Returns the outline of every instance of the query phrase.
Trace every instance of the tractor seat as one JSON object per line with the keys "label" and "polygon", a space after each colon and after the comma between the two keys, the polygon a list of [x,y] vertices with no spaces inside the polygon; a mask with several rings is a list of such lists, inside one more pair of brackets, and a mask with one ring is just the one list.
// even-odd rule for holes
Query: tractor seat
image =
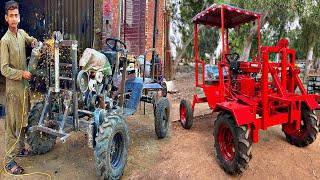
{"label": "tractor seat", "polygon": [[207,79],[209,80],[205,80],[205,84],[208,85],[218,85],[219,83],[219,79]]}
{"label": "tractor seat", "polygon": [[103,53],[107,58],[110,64],[111,68],[111,69],[115,69],[114,68],[116,64],[116,62],[118,58],[117,55],[118,57],[118,53],[114,51],[103,51],[100,53]]}
{"label": "tractor seat", "polygon": [[240,69],[240,65],[242,61],[231,61],[230,64],[230,68],[233,72],[238,73]]}

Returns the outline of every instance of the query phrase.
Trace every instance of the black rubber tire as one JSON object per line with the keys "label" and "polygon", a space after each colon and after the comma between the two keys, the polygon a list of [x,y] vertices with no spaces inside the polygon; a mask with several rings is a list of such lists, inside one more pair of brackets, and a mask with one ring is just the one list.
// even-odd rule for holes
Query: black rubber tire
{"label": "black rubber tire", "polygon": [[[106,117],[104,122],[100,126],[97,133],[96,144],[94,151],[95,163],[97,173],[100,178],[108,180],[111,179],[119,179],[123,174],[124,169],[127,163],[128,150],[129,136],[128,128],[123,118],[120,116],[114,115],[116,116],[110,116]],[[117,151],[114,150],[114,140],[118,140],[119,149]],[[113,151],[116,152],[115,159],[111,158],[112,154],[109,154]]]}
{"label": "black rubber tire", "polygon": [[[33,154],[44,154],[52,150],[56,142],[56,136],[47,134],[47,133],[36,131],[30,132],[32,131],[27,131],[26,133],[27,139],[27,143],[28,143]],[[39,120],[40,119],[44,104],[43,102],[38,102],[40,103],[35,104],[32,109],[29,115],[28,120],[28,128],[37,125]],[[57,129],[57,125],[51,125],[53,124],[47,126],[54,129]]]}
{"label": "black rubber tire", "polygon": [[161,97],[156,105],[155,110],[155,130],[156,134],[159,139],[165,138],[168,132],[170,124],[170,106],[168,98],[164,97]]}
{"label": "black rubber tire", "polygon": [[318,132],[319,132],[319,122],[317,116],[316,116],[314,111],[309,110],[304,104],[301,109],[301,120],[303,123],[303,124],[300,129],[303,129],[304,132],[300,136],[296,134],[290,134],[285,132],[284,128],[282,128],[282,130],[284,133],[286,137],[286,139],[289,143],[298,147],[305,147],[311,144],[316,140]]}
{"label": "black rubber tire", "polygon": [[162,97],[167,97],[168,92],[167,87],[167,86],[166,82],[162,82],[161,87],[162,85]]}
{"label": "black rubber tire", "polygon": [[[217,119],[214,124],[214,130],[213,134],[214,134],[216,156],[219,163],[226,173],[233,175],[238,175],[244,172],[248,168],[248,164],[252,157],[251,151],[252,147],[252,141],[249,130],[246,126],[240,126],[240,127],[236,125],[233,116],[229,113],[223,112],[218,115]],[[227,160],[223,155],[221,151],[220,146],[218,142],[218,134],[219,128],[223,125],[229,128],[232,134],[233,138],[234,148],[234,158],[231,160]]]}
{"label": "black rubber tire", "polygon": [[[186,129],[190,129],[192,127],[193,123],[193,112],[190,101],[186,100],[181,100],[180,105],[180,110],[179,108],[180,116],[180,122],[182,127]],[[181,108],[185,107],[186,113],[186,119],[184,124],[182,120],[181,119]]]}

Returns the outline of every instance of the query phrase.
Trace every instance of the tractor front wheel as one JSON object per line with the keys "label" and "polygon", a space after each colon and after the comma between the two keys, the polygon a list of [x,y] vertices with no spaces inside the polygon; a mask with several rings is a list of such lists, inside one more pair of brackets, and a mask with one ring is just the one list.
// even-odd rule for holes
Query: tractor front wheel
{"label": "tractor front wheel", "polygon": [[[54,146],[56,142],[56,136],[48,134],[44,132],[36,131],[27,131],[26,133],[27,139],[27,143],[28,143],[33,154],[44,154],[50,151]],[[28,118],[28,128],[35,126],[37,126],[44,106],[44,105],[45,104],[42,102],[35,104],[31,110],[31,111]],[[53,120],[48,120],[50,121],[45,121],[45,126],[53,129],[57,129],[58,127],[57,123]]]}
{"label": "tractor front wheel", "polygon": [[98,176],[102,179],[119,179],[122,175],[127,162],[129,135],[127,126],[124,120],[121,116],[109,116],[111,117],[106,117],[104,122],[99,126],[97,134],[96,143],[94,154],[96,166]]}
{"label": "tractor front wheel", "polygon": [[235,175],[241,174],[248,166],[248,164],[252,157],[251,153],[252,145],[252,141],[249,135],[250,135],[249,129],[245,126],[236,126],[233,116],[229,113],[220,113],[217,118],[214,125],[214,133],[216,156],[220,165],[228,174]]}
{"label": "tractor front wheel", "polygon": [[291,130],[294,129],[294,124],[284,124],[282,125],[282,129],[285,134],[286,138],[289,143],[298,147],[303,147],[307,146],[312,143],[316,140],[317,134],[319,132],[318,119],[314,112],[310,110],[305,106],[304,105],[301,109],[301,120],[300,129],[298,130]]}
{"label": "tractor front wheel", "polygon": [[165,138],[167,134],[169,129],[170,119],[170,107],[168,98],[164,97],[161,97],[156,105],[154,109],[155,111],[154,116],[155,114],[155,131],[159,139]]}
{"label": "tractor front wheel", "polygon": [[180,122],[182,127],[186,129],[190,129],[192,127],[193,123],[193,111],[191,106],[190,101],[186,100],[181,100],[180,105]]}

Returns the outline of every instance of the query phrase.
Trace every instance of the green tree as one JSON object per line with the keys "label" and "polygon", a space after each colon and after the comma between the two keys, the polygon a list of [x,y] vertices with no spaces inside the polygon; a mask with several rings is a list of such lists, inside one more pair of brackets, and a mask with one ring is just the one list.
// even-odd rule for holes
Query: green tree
{"label": "green tree", "polygon": [[[268,26],[262,30],[270,33],[262,36],[262,44],[274,45],[280,38],[287,36],[286,26],[289,22],[294,20],[296,9],[298,8],[297,4],[302,4],[296,0],[293,1],[287,0],[280,1],[276,0],[237,0],[225,1],[221,0],[219,1],[207,0],[209,1],[202,0],[198,1],[192,0],[180,0],[173,4],[174,7],[179,7],[179,11],[177,10],[172,12],[180,12],[173,19],[174,23],[176,23],[182,35],[182,43],[185,47],[182,52],[177,52],[183,57],[188,58],[192,58],[193,54],[193,26],[191,20],[195,15],[209,6],[214,3],[224,3],[231,4],[238,7],[262,13],[262,18],[261,27],[265,27],[266,23]],[[248,59],[249,55],[252,50],[252,45],[256,46],[257,42],[254,40],[256,36],[257,23],[253,25],[250,24],[241,28],[240,32],[237,33],[230,36],[230,38],[240,52],[242,52],[242,59]],[[210,36],[210,31],[205,31],[205,33],[200,34],[199,43],[202,47],[200,47],[201,51],[210,53],[214,52],[217,45],[218,33]],[[201,58],[204,54],[200,54]]]}
{"label": "green tree", "polygon": [[[306,0],[305,2],[305,6],[301,9],[305,10],[298,13],[300,13],[300,17],[301,33],[298,40],[300,48],[301,49],[306,60],[306,64],[307,70],[315,67],[316,58],[319,57],[319,53],[315,50],[319,48],[320,39],[319,41],[320,31],[319,32],[320,27],[320,21],[319,23],[320,15],[320,3],[317,1],[310,0]],[[308,71],[304,72],[308,73]]]}
{"label": "green tree", "polygon": [[[173,13],[172,20],[175,24],[179,30],[182,35],[180,47],[178,48],[181,52],[177,52],[177,58],[182,58],[193,59],[193,49],[194,27],[192,22],[192,18],[198,13],[213,4],[213,0],[201,0],[197,1],[193,0],[177,0],[172,2],[172,11]],[[213,40],[218,37],[218,34],[213,31],[214,30],[207,29],[200,27],[199,30],[202,33],[199,33],[199,48],[202,50],[200,56],[202,58],[204,58],[204,52],[213,53],[217,44],[217,42]]]}
{"label": "green tree", "polygon": [[[183,58],[188,59],[193,59],[193,29],[192,18],[197,14],[214,3],[224,3],[233,5],[245,9],[258,12],[262,14],[261,25],[261,42],[263,46],[270,46],[274,45],[282,38],[288,38],[290,41],[290,46],[296,50],[296,55],[297,59],[306,59],[306,69],[315,68],[320,69],[320,38],[318,38],[320,35],[320,2],[317,0],[258,0],[231,0],[227,1],[203,0],[173,0],[172,7],[176,8],[173,12],[173,21],[177,26],[182,36],[177,59]],[[257,54],[257,44],[256,35],[257,23],[249,23],[239,29],[230,31],[229,41],[234,47],[235,51],[241,54],[241,59],[246,60],[251,58]],[[213,53],[216,49],[218,45],[219,31],[208,30],[200,26],[199,41],[200,57],[204,59],[204,52]],[[297,26],[298,28],[292,29],[292,26]]]}

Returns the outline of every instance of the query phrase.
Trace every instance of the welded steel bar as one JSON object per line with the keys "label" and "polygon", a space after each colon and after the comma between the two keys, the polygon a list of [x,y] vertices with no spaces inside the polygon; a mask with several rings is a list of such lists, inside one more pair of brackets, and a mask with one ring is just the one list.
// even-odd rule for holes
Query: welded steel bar
{"label": "welded steel bar", "polygon": [[55,85],[54,92],[59,93],[60,91],[60,82],[59,75],[60,73],[59,68],[60,70],[59,65],[59,41],[57,40],[55,40],[54,47],[54,62],[55,78]]}
{"label": "welded steel bar", "polygon": [[[156,48],[156,42],[157,26],[157,22],[158,6],[158,0],[155,0],[154,3],[154,18],[153,27],[154,25],[153,30],[153,44],[152,48]],[[156,53],[154,50],[152,53],[152,79],[156,78],[155,77],[155,57]]]}
{"label": "welded steel bar", "polygon": [[73,106],[74,124],[74,128],[77,132],[79,130],[79,126],[78,109],[78,100],[77,93],[76,82],[78,71],[77,55],[78,43],[79,42],[75,41],[72,44],[71,50],[72,62],[72,77],[73,79],[72,84],[73,94],[72,92],[73,100]]}

